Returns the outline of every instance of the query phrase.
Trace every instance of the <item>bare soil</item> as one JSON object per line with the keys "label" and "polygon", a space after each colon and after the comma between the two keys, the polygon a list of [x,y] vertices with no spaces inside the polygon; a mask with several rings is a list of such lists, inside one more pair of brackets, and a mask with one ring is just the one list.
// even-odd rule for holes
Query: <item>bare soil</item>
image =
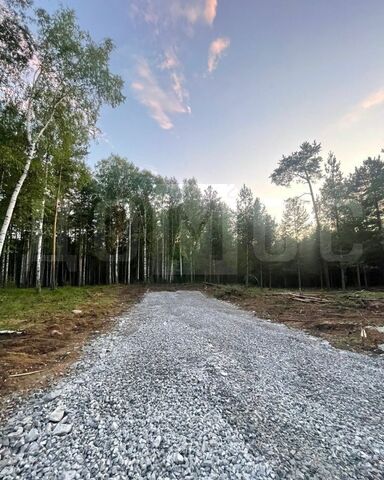
{"label": "bare soil", "polygon": [[[38,318],[28,322],[28,326],[20,334],[0,335],[0,396],[14,391],[25,392],[32,388],[47,386],[57,375],[63,375],[70,364],[78,358],[82,346],[89,340],[92,335],[102,333],[112,326],[116,317],[140,299],[146,289],[142,286],[132,286],[128,287],[117,287],[113,290],[108,289],[108,293],[96,292],[82,304],[76,306],[81,313],[65,312],[60,311],[54,312],[39,313]],[[108,295],[108,302],[98,301],[102,295]]]}
{"label": "bare soil", "polygon": [[[209,286],[210,292],[217,298],[228,301],[237,305],[241,308],[251,311],[258,317],[285,324],[291,327],[300,329],[326,340],[335,347],[359,352],[384,353],[378,346],[384,343],[384,334],[371,327],[384,327],[384,297],[383,292],[326,292],[312,291],[302,292],[272,291],[249,288]],[[366,334],[366,339],[361,333]]]}

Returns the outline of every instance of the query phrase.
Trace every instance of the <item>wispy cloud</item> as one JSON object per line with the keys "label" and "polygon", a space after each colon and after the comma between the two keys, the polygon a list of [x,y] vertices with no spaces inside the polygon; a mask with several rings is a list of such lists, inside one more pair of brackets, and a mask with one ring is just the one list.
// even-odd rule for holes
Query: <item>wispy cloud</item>
{"label": "wispy cloud", "polygon": [[[175,52],[174,48],[170,48],[165,51],[163,59],[159,66],[160,70],[167,71],[169,72],[169,78],[171,82],[171,87],[173,91],[181,103],[185,104],[189,99],[189,94],[187,90],[184,86],[185,82],[184,76],[182,72],[182,67],[180,62]],[[186,110],[190,111],[189,106]]]}
{"label": "wispy cloud", "polygon": [[211,73],[217,68],[219,62],[225,51],[229,48],[230,44],[230,38],[220,37],[213,41],[209,47],[208,58],[208,72]]}
{"label": "wispy cloud", "polygon": [[357,122],[370,110],[384,103],[384,87],[374,92],[369,95],[358,104],[349,112],[343,116],[340,122],[341,126],[349,126]]}
{"label": "wispy cloud", "polygon": [[163,70],[172,70],[180,66],[180,63],[178,58],[173,48],[170,48],[165,51],[161,64],[160,62],[160,69]]}
{"label": "wispy cloud", "polygon": [[169,130],[173,128],[172,116],[176,114],[182,114],[189,113],[190,109],[186,102],[188,98],[188,94],[183,87],[183,79],[181,75],[173,71],[171,72],[169,84],[165,86],[161,85],[159,80],[145,59],[139,59],[137,66],[137,78],[131,85],[138,99],[149,111],[151,116],[158,124],[162,129]]}
{"label": "wispy cloud", "polygon": [[[173,118],[175,114],[189,113],[191,110],[189,106],[190,100],[189,93],[186,87],[187,82],[184,73],[183,65],[179,58],[183,51],[187,51],[185,44],[192,41],[199,27],[208,27],[212,26],[216,18],[219,0],[131,0],[130,10],[132,18],[138,22],[156,43],[155,49],[151,51],[151,56],[158,59],[150,63],[142,59],[138,62],[136,74],[131,85],[137,99],[146,106],[151,115],[163,129],[169,130],[173,128]],[[225,38],[219,38],[212,43],[209,52],[209,72],[213,72],[225,50],[229,45],[229,40]],[[147,59],[150,55],[144,55]]]}
{"label": "wispy cloud", "polygon": [[192,25],[199,22],[207,24],[212,25],[215,19],[217,10],[217,0],[196,0],[192,1],[187,4],[181,0],[175,0],[170,2],[171,8],[171,13],[175,20],[182,18]]}
{"label": "wispy cloud", "polygon": [[215,19],[217,11],[218,0],[191,0],[187,1],[183,0],[138,0],[132,3],[131,10],[134,16],[139,16],[143,18],[146,23],[159,25],[157,24],[162,23],[168,25],[170,21],[174,23],[182,19],[191,25],[200,23],[212,25]]}
{"label": "wispy cloud", "polygon": [[206,0],[205,9],[204,15],[207,23],[211,25],[212,25],[216,16],[217,11],[218,1],[216,0]]}

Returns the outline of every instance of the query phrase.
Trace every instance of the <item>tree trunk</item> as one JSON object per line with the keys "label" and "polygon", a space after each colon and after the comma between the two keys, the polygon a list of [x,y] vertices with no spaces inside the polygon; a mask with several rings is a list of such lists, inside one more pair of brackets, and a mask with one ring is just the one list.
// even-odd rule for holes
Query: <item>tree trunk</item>
{"label": "tree trunk", "polygon": [[190,254],[190,282],[193,283],[193,249],[192,247]]}
{"label": "tree trunk", "polygon": [[83,238],[80,232],[79,246],[78,261],[78,286],[82,286],[83,278],[83,260],[82,262],[83,256]]}
{"label": "tree trunk", "polygon": [[6,254],[5,259],[5,263],[4,282],[4,286],[8,286],[9,276],[10,256],[11,252],[10,253],[11,248],[12,234],[12,230],[11,230],[7,240]]}
{"label": "tree trunk", "polygon": [[54,289],[56,288],[56,260],[57,238],[56,240],[57,234],[57,230],[58,214],[60,199],[61,186],[62,172],[62,168],[60,168],[59,180],[56,198],[55,207],[54,221],[53,225],[52,246],[51,272],[51,288]]}
{"label": "tree trunk", "polygon": [[137,281],[140,281],[140,248],[140,235],[138,239],[137,252]]}
{"label": "tree trunk", "polygon": [[170,262],[170,270],[169,279],[169,283],[172,283],[173,282],[174,272],[174,261],[173,257],[171,257]]}
{"label": "tree trunk", "polygon": [[248,245],[247,243],[246,250],[246,271],[245,284],[248,288],[249,282],[249,252]]}
{"label": "tree trunk", "polygon": [[144,236],[143,243],[143,272],[144,282],[148,281],[147,280],[148,275],[147,268],[147,222],[146,207],[144,210],[144,228],[143,232]]}
{"label": "tree trunk", "polygon": [[340,264],[341,280],[341,287],[343,291],[346,290],[346,286],[345,273],[345,268],[344,266]]}
{"label": "tree trunk", "polygon": [[361,278],[360,265],[358,264],[357,263],[356,270],[357,286],[360,291],[361,289]]}
{"label": "tree trunk", "polygon": [[180,241],[179,248],[179,259],[180,273],[180,277],[182,280],[183,276],[183,262],[181,246],[181,242]]}
{"label": "tree trunk", "polygon": [[210,249],[209,258],[209,277],[208,277],[210,282],[212,282],[213,281],[212,276],[212,253]]}
{"label": "tree trunk", "polygon": [[25,258],[24,249],[22,246],[21,257],[20,275],[19,278],[19,284],[22,288],[24,285],[24,280],[25,262]]}
{"label": "tree trunk", "polygon": [[381,233],[382,231],[382,222],[380,208],[379,202],[376,199],[375,201],[375,209],[377,221],[378,228]]}
{"label": "tree trunk", "polygon": [[116,239],[115,259],[115,283],[118,284],[119,282],[119,236],[117,236]]}
{"label": "tree trunk", "polygon": [[128,274],[127,272],[128,278],[128,284],[132,283],[131,282],[131,262],[132,242],[132,222],[130,218],[129,221],[129,230],[128,237],[129,235],[128,242]]}
{"label": "tree trunk", "polygon": [[159,258],[160,260],[159,247],[159,239],[157,235],[156,238],[156,280],[158,283],[160,271]]}
{"label": "tree trunk", "polygon": [[323,268],[325,279],[326,288],[329,289],[330,289],[330,280],[328,264],[326,261],[322,260]]}
{"label": "tree trunk", "polygon": [[30,286],[30,281],[31,261],[31,256],[32,258],[31,250],[32,246],[31,244],[31,240],[30,236],[28,236],[27,241],[27,250],[25,260],[24,270],[23,277],[23,284],[26,288]]}
{"label": "tree trunk", "polygon": [[[315,216],[316,224],[316,228],[318,247],[319,258],[321,266],[322,273],[324,274],[326,284],[326,288],[329,289],[330,287],[330,280],[329,275],[328,266],[326,262],[322,257],[320,239],[321,229],[321,225],[318,210],[318,208],[314,194],[312,183],[308,175],[306,173],[306,180],[309,188]],[[323,288],[323,277],[320,272],[321,282],[321,288]]]}
{"label": "tree trunk", "polygon": [[[45,211],[45,207],[46,197],[44,192],[43,200],[42,201],[40,215],[38,223],[37,240],[37,247],[36,270],[36,278],[35,280],[37,293],[41,293],[41,272],[42,254],[43,232],[44,221]],[[46,181],[47,179],[47,171],[46,173]]]}
{"label": "tree trunk", "polygon": [[13,191],[3,222],[0,232],[0,256],[2,253],[6,236],[13,214],[18,197],[30,169],[31,163],[35,153],[35,143],[33,143],[28,151],[27,160],[24,167],[23,171]]}
{"label": "tree trunk", "polygon": [[6,254],[5,271],[4,281],[4,285],[7,286],[9,279],[9,273],[10,257],[11,239],[13,237],[8,238]]}
{"label": "tree trunk", "polygon": [[164,281],[165,275],[165,231],[164,216],[164,212],[162,212],[161,219],[161,227],[162,231],[161,238],[161,280]]}
{"label": "tree trunk", "polygon": [[301,262],[297,261],[297,267],[298,283],[298,287],[300,292],[302,289],[302,285],[301,272],[301,268],[300,263]]}
{"label": "tree trunk", "polygon": [[108,284],[111,285],[112,283],[112,256],[109,252],[108,259]]}
{"label": "tree trunk", "polygon": [[6,255],[6,251],[5,249],[4,254],[1,258],[1,284],[3,288],[5,286],[4,281],[5,275],[5,271]]}

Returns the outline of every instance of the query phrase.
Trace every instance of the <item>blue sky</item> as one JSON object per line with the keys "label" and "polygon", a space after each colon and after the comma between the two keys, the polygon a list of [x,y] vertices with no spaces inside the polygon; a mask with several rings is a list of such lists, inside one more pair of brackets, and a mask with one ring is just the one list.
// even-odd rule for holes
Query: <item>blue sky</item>
{"label": "blue sky", "polygon": [[[345,171],[350,171],[367,156],[378,154],[384,145],[384,2],[379,0],[165,0],[64,0],[61,4],[75,8],[81,25],[97,39],[111,37],[117,46],[112,59],[113,69],[124,77],[126,102],[116,109],[104,108],[99,124],[104,134],[92,148],[89,157],[90,165],[112,153],[119,153],[141,167],[179,179],[194,176],[202,183],[248,185],[262,198],[273,213],[278,216],[283,199],[293,194],[290,190],[271,186],[268,178],[281,156],[297,149],[304,140],[315,140],[322,142],[324,157],[331,149],[341,162]],[[51,9],[60,3],[36,0],[37,4]]]}

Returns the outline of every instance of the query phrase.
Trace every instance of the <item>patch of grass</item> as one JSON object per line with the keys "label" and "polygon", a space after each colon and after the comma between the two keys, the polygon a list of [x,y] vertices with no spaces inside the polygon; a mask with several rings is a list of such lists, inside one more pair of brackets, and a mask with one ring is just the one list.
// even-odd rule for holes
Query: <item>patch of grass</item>
{"label": "patch of grass", "polygon": [[70,313],[74,309],[82,309],[91,307],[96,301],[98,306],[107,307],[115,302],[119,292],[118,286],[97,286],[95,287],[63,287],[53,291],[49,289],[43,289],[40,294],[31,289],[8,288],[0,290],[0,330],[10,329],[11,330],[16,330],[29,327],[46,318],[58,314]]}

